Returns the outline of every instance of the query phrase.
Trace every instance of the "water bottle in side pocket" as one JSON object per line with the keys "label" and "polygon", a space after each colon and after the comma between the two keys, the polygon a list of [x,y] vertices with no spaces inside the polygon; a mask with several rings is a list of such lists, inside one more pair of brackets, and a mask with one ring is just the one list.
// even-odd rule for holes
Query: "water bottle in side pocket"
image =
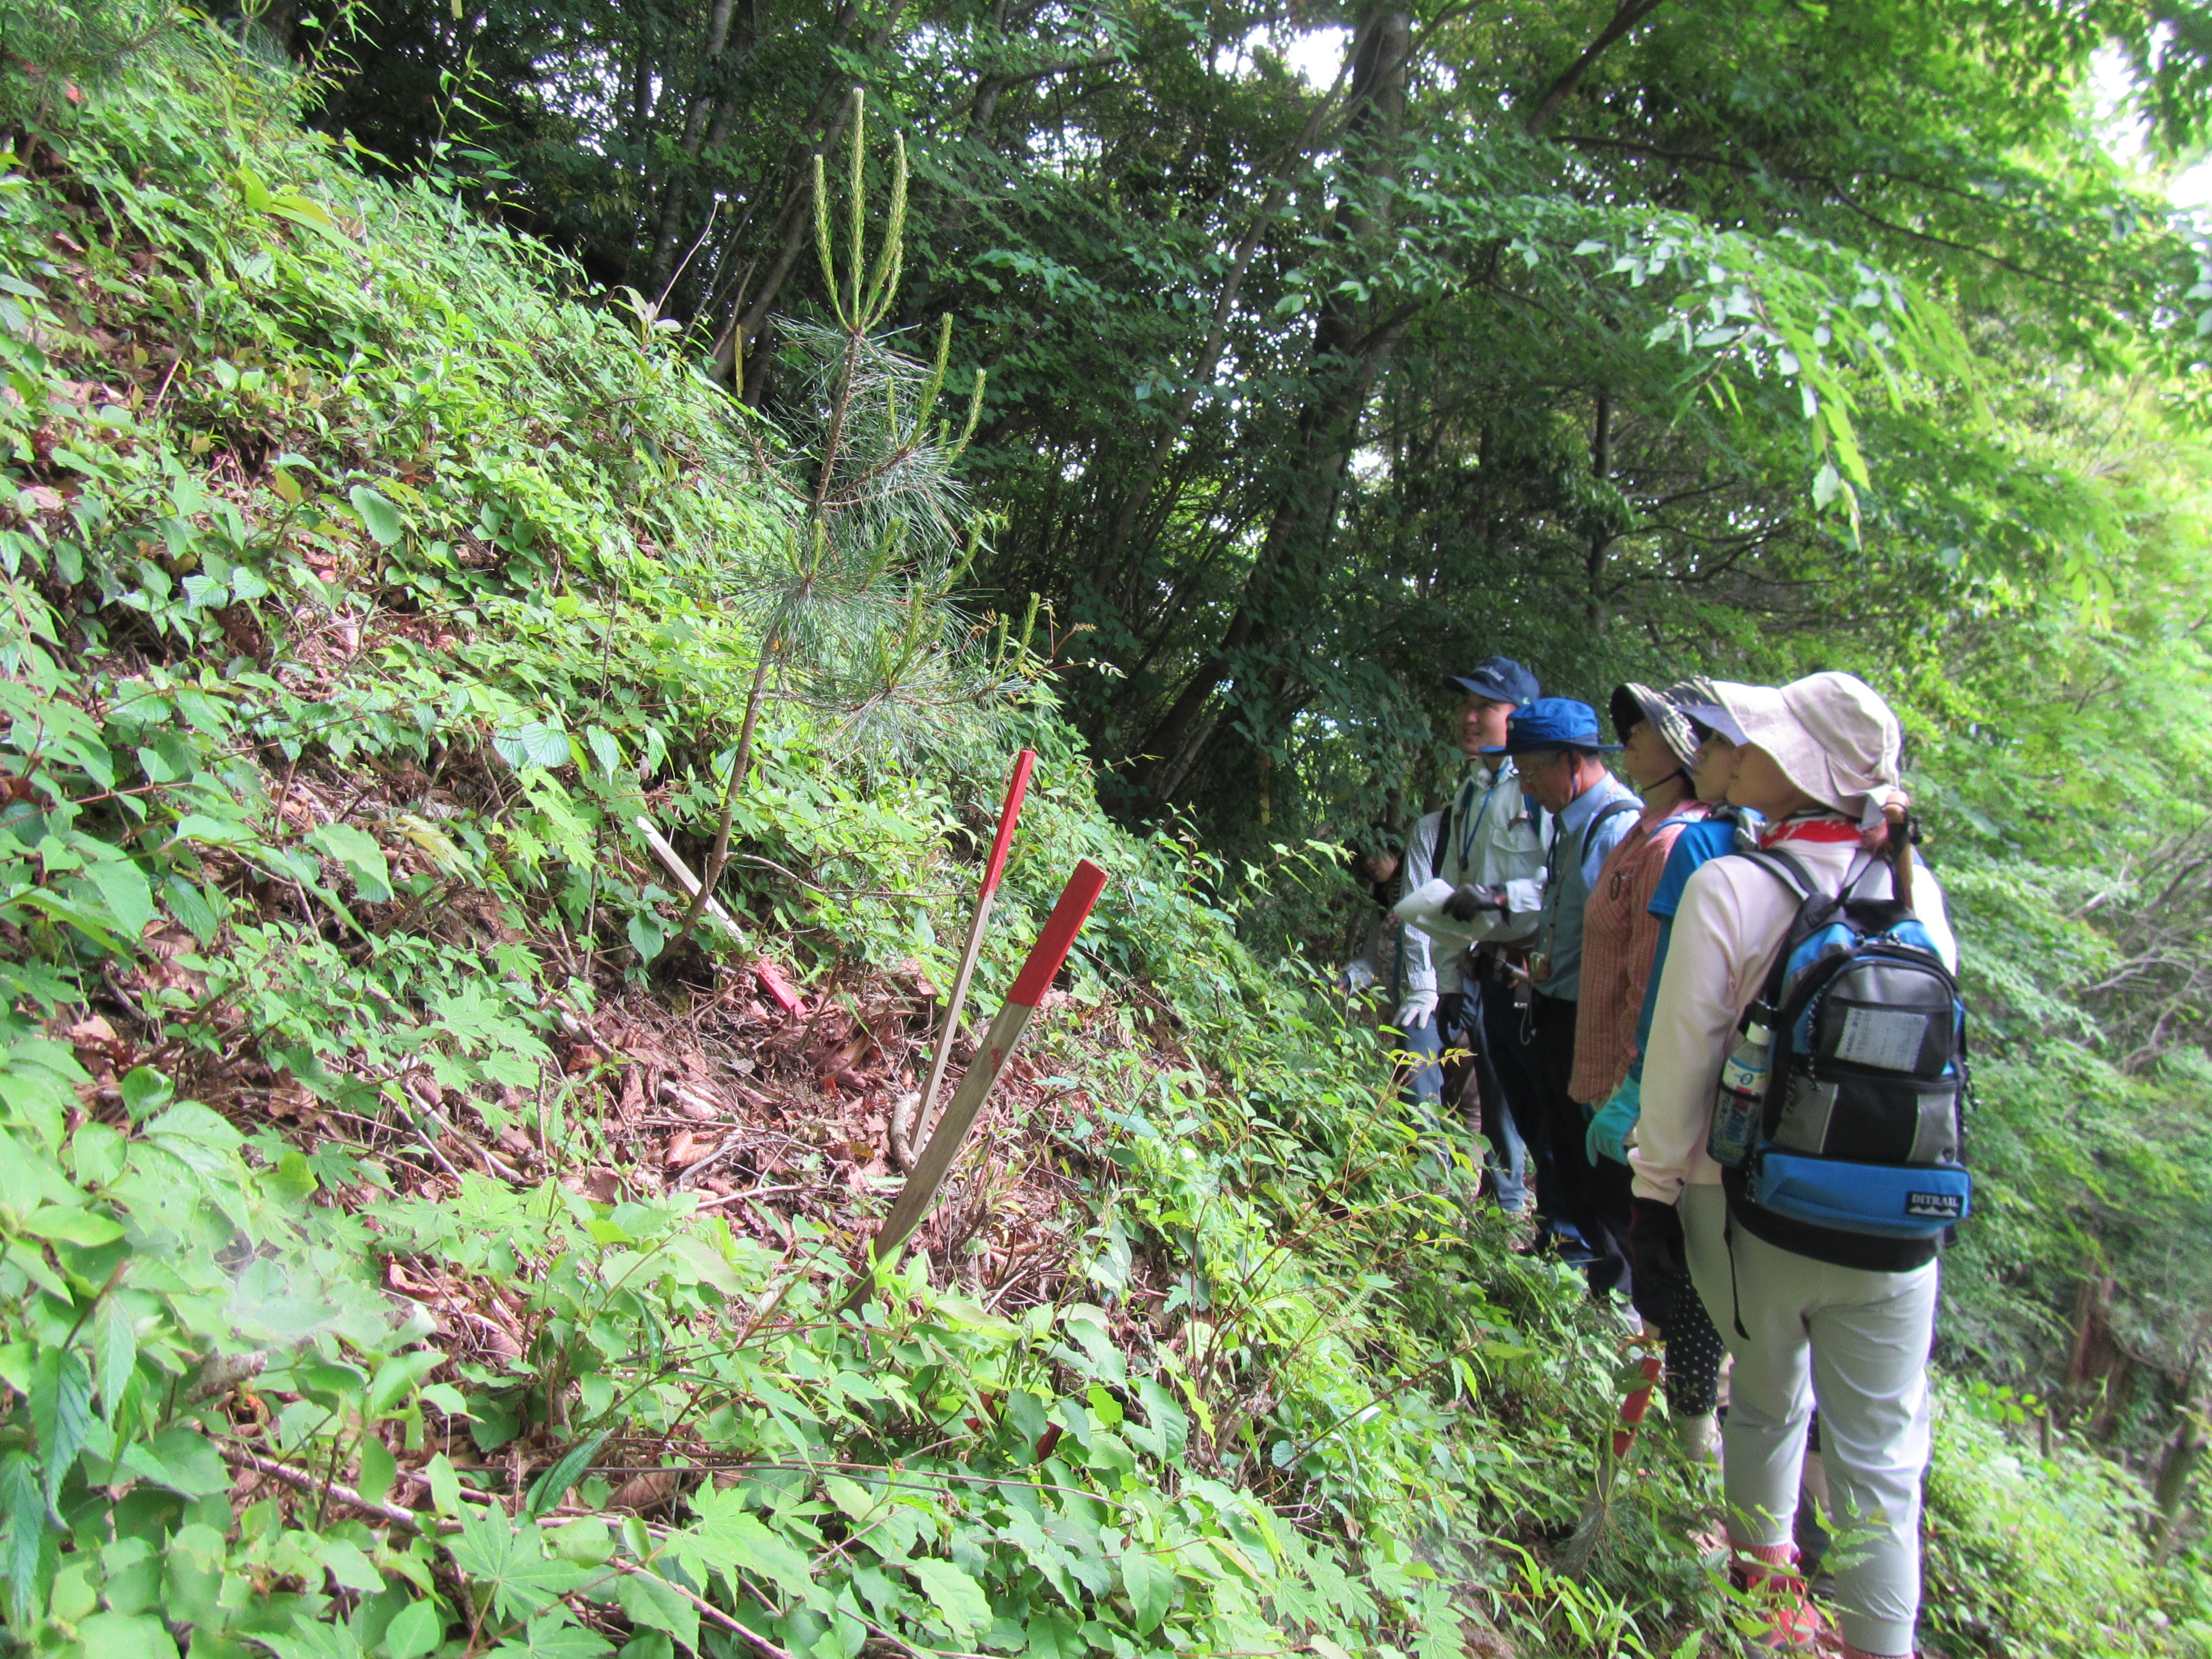
{"label": "water bottle in side pocket", "polygon": [[1765,1019],[1771,1017],[1764,1007],[1753,1010],[1739,1042],[1724,1065],[1717,1093],[1707,1148],[1709,1155],[1724,1168],[1744,1168],[1757,1141],[1772,1061],[1773,1034]]}

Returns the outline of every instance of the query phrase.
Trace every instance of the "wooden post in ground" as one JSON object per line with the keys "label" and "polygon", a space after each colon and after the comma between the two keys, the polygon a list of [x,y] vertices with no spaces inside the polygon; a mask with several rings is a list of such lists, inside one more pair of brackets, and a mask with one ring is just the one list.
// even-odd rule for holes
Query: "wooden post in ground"
{"label": "wooden post in ground", "polygon": [[1032,750],[1024,749],[1018,752],[1003,804],[988,860],[981,878],[969,929],[930,1066],[912,1115],[909,1149],[910,1155],[918,1155],[929,1139],[931,1115],[949,1063],[951,1051],[980,951],[988,917],[1036,757]]}
{"label": "wooden post in ground", "polygon": [[879,1273],[895,1264],[907,1239],[934,1206],[939,1192],[979,1112],[1102,890],[1107,872],[1089,860],[1082,860],[1069,881],[932,1136],[869,1248],[869,1258],[838,1310],[857,1308],[872,1293]]}

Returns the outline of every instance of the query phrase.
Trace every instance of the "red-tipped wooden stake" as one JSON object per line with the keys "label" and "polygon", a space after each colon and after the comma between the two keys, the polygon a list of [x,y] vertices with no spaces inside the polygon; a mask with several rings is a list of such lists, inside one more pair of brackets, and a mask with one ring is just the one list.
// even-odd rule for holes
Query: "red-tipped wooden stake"
{"label": "red-tipped wooden stake", "polygon": [[1024,749],[1018,752],[1002,807],[992,849],[981,884],[965,945],[927,1076],[912,1115],[911,1146],[917,1155],[929,1138],[931,1115],[949,1063],[951,1051],[980,951],[985,928],[1036,757],[1033,750]]}
{"label": "red-tipped wooden stake", "polygon": [[1037,1006],[1066,957],[1078,931],[1089,915],[1107,878],[1103,869],[1086,859],[1079,861],[1002,1006],[990,1024],[976,1056],[963,1076],[942,1118],[870,1247],[872,1260],[841,1306],[841,1310],[860,1305],[872,1291],[878,1272],[893,1265],[908,1238],[927,1213],[983,1103],[1006,1065]]}

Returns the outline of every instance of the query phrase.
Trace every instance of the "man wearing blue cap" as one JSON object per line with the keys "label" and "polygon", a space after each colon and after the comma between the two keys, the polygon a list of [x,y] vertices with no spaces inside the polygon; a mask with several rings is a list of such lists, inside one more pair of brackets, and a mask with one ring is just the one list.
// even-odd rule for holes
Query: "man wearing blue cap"
{"label": "man wearing blue cap", "polygon": [[[1571,1092],[1585,910],[1589,890],[1607,858],[1634,824],[1642,803],[1634,791],[1608,772],[1601,757],[1621,745],[1604,741],[1595,711],[1588,704],[1565,698],[1539,698],[1511,715],[1503,743],[1484,750],[1517,762],[1523,790],[1553,819],[1547,848],[1539,924],[1529,972],[1534,993],[1529,1023],[1534,1033],[1534,1056],[1559,1209],[1595,1257],[1589,1267],[1591,1291],[1602,1295],[1625,1282],[1628,1267],[1625,1238],[1616,1239],[1601,1218],[1585,1142],[1585,1114]],[[1455,915],[1503,902],[1510,917],[1520,908],[1521,895],[1462,888],[1445,908]]]}
{"label": "man wearing blue cap", "polygon": [[[1451,886],[1527,884],[1528,902],[1518,916],[1492,908],[1449,921],[1447,933],[1431,929],[1444,1045],[1468,1054],[1446,1071],[1444,1098],[1457,1103],[1472,1080],[1480,1097],[1483,1133],[1490,1146],[1492,1194],[1502,1208],[1517,1213],[1528,1208],[1530,1153],[1523,1137],[1540,1121],[1541,1097],[1514,998],[1512,977],[1535,930],[1535,884],[1543,869],[1540,826],[1525,798],[1513,762],[1487,750],[1504,741],[1510,716],[1540,694],[1536,677],[1511,658],[1492,656],[1443,683],[1463,696],[1456,721],[1462,750],[1476,765],[1454,799],[1437,830],[1432,874]],[[1549,1183],[1540,1163],[1535,1175],[1540,1210],[1547,1212]]]}

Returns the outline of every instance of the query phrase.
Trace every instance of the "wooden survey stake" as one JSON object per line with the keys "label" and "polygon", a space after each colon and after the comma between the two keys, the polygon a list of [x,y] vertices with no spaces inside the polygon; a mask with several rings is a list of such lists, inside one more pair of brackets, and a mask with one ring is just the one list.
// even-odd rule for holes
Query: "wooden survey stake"
{"label": "wooden survey stake", "polygon": [[1076,934],[1091,910],[1107,878],[1104,869],[1087,860],[1079,861],[1002,1006],[991,1023],[977,1052],[871,1246],[871,1260],[841,1305],[841,1311],[860,1305],[872,1291],[878,1273],[895,1263],[906,1241],[934,1205],[938,1194],[979,1112],[1044,994],[1066,957]]}
{"label": "wooden survey stake", "polygon": [[971,924],[927,1076],[913,1113],[910,1142],[913,1153],[919,1154],[929,1138],[931,1118],[949,1061],[952,1044],[978,958],[987,922],[1036,757],[1034,750],[1024,749],[1018,752],[1004,801],[989,858],[981,881]]}

